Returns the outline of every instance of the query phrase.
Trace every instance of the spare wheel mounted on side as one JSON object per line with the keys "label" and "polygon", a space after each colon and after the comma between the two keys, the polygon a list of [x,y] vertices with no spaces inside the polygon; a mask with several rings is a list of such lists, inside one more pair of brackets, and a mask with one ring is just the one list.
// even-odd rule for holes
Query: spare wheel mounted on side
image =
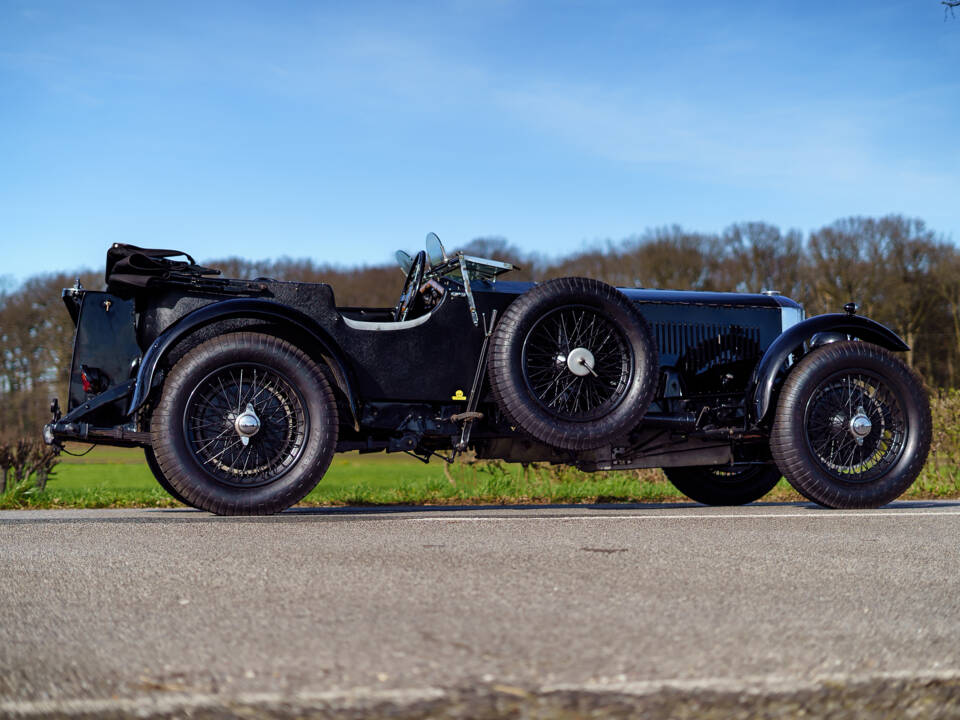
{"label": "spare wheel mounted on side", "polygon": [[657,351],[649,327],[633,303],[614,287],[592,279],[569,277],[547,281],[531,289],[508,307],[492,336],[489,373],[493,395],[508,419],[538,440],[562,449],[581,450],[598,448],[629,432],[640,423],[654,395],[658,373]]}

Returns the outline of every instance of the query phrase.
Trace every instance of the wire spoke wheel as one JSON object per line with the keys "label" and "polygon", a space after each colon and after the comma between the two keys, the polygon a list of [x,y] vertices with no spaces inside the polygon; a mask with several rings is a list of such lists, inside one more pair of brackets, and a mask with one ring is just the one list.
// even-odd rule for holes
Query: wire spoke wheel
{"label": "wire spoke wheel", "polygon": [[615,288],[588,278],[568,277],[549,280],[535,286],[508,305],[491,338],[488,372],[493,396],[506,421],[541,442],[557,448],[574,451],[595,449],[623,438],[638,425],[653,399],[659,374],[657,349],[650,329],[635,303]]}
{"label": "wire spoke wheel", "polygon": [[337,402],[323,367],[293,343],[271,334],[240,331],[213,337],[189,350],[171,369],[164,381],[160,400],[150,417],[151,441],[158,468],[173,490],[195,508],[223,515],[265,515],[279,512],[297,503],[315,487],[328,468],[337,446],[338,426]]}
{"label": "wire spoke wheel", "polygon": [[250,488],[272,483],[286,473],[296,462],[303,450],[308,431],[308,421],[303,398],[290,381],[276,370],[254,363],[238,363],[219,368],[202,379],[193,390],[184,408],[183,425],[187,446],[202,469],[221,485],[242,488]]}
{"label": "wire spoke wheel", "polygon": [[907,430],[907,420],[901,402],[879,376],[865,371],[845,371],[833,375],[820,384],[808,401],[805,416],[805,424],[808,443],[815,459],[823,471],[840,480],[853,483],[865,483],[881,476],[896,463],[904,447]]}
{"label": "wire spoke wheel", "polygon": [[879,507],[901,496],[919,476],[931,445],[932,423],[927,392],[919,376],[895,355],[869,342],[844,340],[831,343],[811,350],[790,369],[779,394],[770,437],[770,451],[782,474],[798,492],[814,502],[831,508],[856,508]]}
{"label": "wire spoke wheel", "polygon": [[623,331],[605,314],[589,307],[575,305],[561,307],[543,316],[531,328],[523,344],[522,368],[525,381],[530,392],[543,409],[557,418],[568,421],[588,421],[606,414],[621,402],[630,383],[633,372],[633,356]]}

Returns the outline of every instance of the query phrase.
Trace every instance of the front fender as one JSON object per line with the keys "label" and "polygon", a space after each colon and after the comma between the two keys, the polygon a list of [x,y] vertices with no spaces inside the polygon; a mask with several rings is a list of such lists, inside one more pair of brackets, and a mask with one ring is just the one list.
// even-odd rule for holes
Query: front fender
{"label": "front fender", "polygon": [[130,417],[144,405],[151,390],[159,363],[182,338],[210,324],[224,320],[246,318],[267,321],[298,330],[315,342],[336,383],[347,399],[355,427],[357,423],[356,399],[346,367],[335,348],[315,321],[297,309],[264,299],[252,298],[236,298],[216,302],[197,309],[180,318],[157,337],[144,354],[138,369],[136,380],[128,411]]}
{"label": "front fender", "polygon": [[865,317],[840,313],[814,316],[790,327],[771,344],[754,370],[748,389],[751,418],[754,423],[761,423],[769,412],[775,383],[778,376],[791,354],[803,354],[806,345],[815,334],[825,332],[836,333],[851,339],[867,341],[893,351],[906,351],[910,348],[898,335],[883,325]]}

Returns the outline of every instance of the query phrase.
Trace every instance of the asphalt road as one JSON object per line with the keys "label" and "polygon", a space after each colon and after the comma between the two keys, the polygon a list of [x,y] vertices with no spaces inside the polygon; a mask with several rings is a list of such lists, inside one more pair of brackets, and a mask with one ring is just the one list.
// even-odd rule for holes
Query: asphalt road
{"label": "asphalt road", "polygon": [[507,704],[538,693],[591,691],[639,694],[701,688],[740,697],[752,686],[785,693],[864,682],[872,694],[915,681],[940,693],[936,702],[960,698],[960,503],[911,501],[874,511],[825,511],[803,503],[722,509],[683,505],[601,508],[472,508],[433,510],[304,510],[262,519],[219,518],[189,510],[40,511],[0,513],[0,715],[28,716],[71,707],[97,710],[125,700],[206,704],[245,698],[268,702],[349,702],[437,702],[445,694],[490,691]]}

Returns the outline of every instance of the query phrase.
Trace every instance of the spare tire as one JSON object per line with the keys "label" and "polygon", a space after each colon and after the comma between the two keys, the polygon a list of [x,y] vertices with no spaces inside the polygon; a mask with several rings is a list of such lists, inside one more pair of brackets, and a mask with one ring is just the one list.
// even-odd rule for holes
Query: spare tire
{"label": "spare tire", "polygon": [[641,421],[653,397],[658,374],[658,355],[650,330],[634,304],[615,288],[593,279],[571,277],[542,282],[517,299],[506,309],[491,339],[489,374],[493,396],[508,420],[538,440],[561,449],[582,450],[598,448],[629,432]]}

